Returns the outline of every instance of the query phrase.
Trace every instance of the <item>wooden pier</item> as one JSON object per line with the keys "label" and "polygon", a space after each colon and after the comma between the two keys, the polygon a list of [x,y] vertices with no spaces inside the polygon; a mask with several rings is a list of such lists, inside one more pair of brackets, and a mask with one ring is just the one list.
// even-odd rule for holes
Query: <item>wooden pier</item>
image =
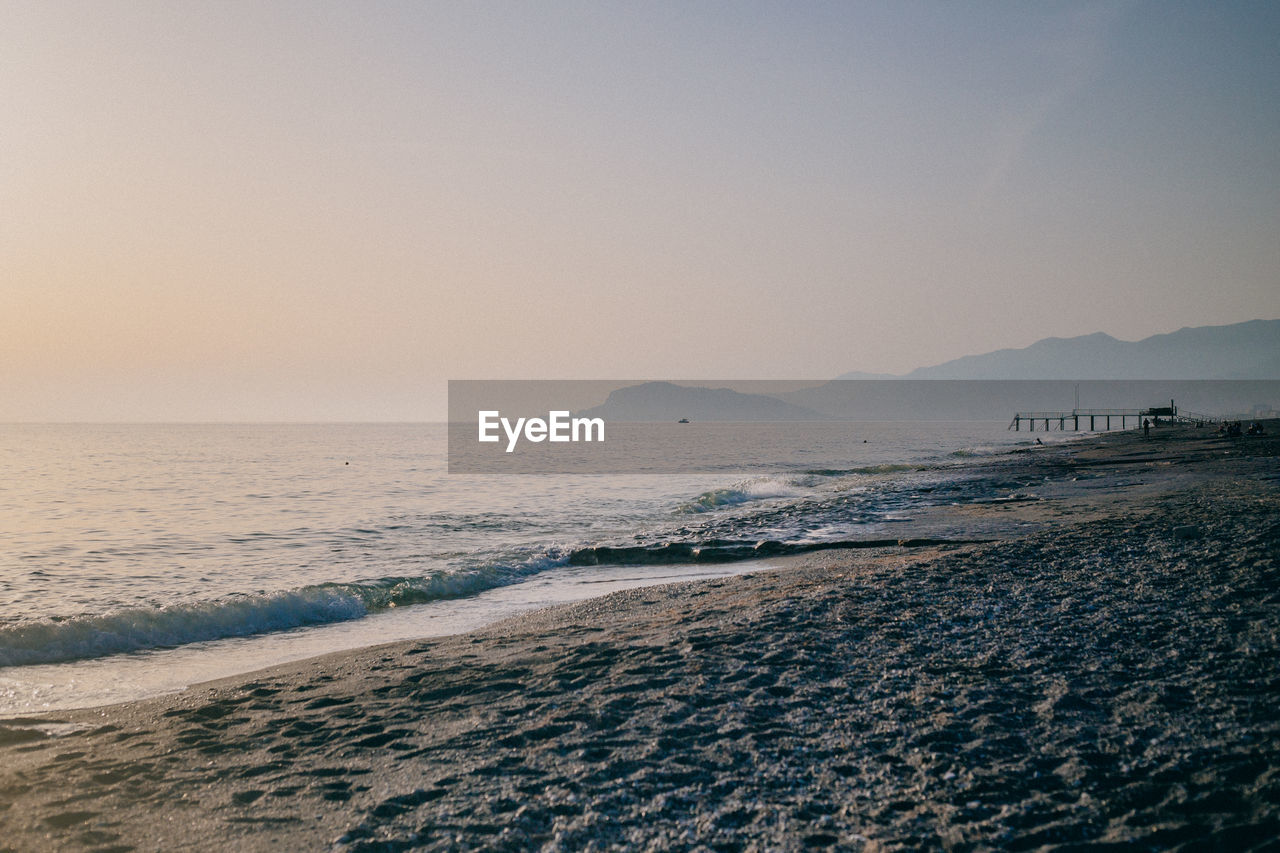
{"label": "wooden pier", "polygon": [[1082,418],[1086,421],[1085,430],[1094,431],[1100,427],[1105,430],[1112,430],[1114,421],[1120,430],[1127,428],[1130,420],[1134,420],[1134,426],[1140,426],[1144,411],[1140,409],[1075,409],[1070,411],[1044,412],[1020,412],[1015,414],[1008,429],[1020,430],[1022,423],[1026,423],[1030,431],[1035,431],[1038,423],[1042,422],[1044,431],[1050,431],[1056,423],[1057,430],[1064,431],[1068,429],[1080,432]]}
{"label": "wooden pier", "polygon": [[1140,428],[1144,419],[1150,419],[1153,425],[1158,425],[1162,422],[1205,423],[1217,422],[1217,418],[1196,413],[1180,413],[1171,399],[1169,407],[1152,407],[1144,409],[1076,409],[1065,411],[1020,412],[1015,414],[1007,429],[1020,430],[1022,423],[1026,422],[1030,431],[1035,431],[1038,423],[1042,422],[1044,431],[1050,431],[1056,423],[1057,430],[1092,431],[1130,428],[1131,420],[1133,428]]}

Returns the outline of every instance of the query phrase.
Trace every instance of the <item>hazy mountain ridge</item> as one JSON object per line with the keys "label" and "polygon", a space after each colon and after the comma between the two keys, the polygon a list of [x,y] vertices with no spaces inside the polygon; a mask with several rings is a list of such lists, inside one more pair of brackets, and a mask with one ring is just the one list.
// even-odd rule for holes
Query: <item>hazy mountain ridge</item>
{"label": "hazy mountain ridge", "polygon": [[1167,405],[1172,399],[1181,411],[1215,415],[1247,413],[1259,406],[1269,411],[1280,405],[1280,380],[950,380],[900,379],[888,381],[876,380],[833,380],[823,385],[777,395],[781,398],[839,419],[904,420],[1000,420],[1011,418],[1015,412],[1042,411],[1069,411],[1078,407],[1082,409],[1133,409]]}
{"label": "hazy mountain ridge", "polygon": [[1162,405],[1172,398],[1184,409],[1209,413],[1240,412],[1280,406],[1280,320],[1255,320],[1226,326],[1190,327],[1128,343],[1101,332],[1070,338],[1047,338],[1021,349],[1004,349],[916,369],[902,376],[854,372],[828,382],[784,392],[746,393],[729,388],[682,385],[669,382],[648,382],[612,390],[605,402],[578,414],[618,421],[780,421],[836,419],[998,419],[1029,410],[1072,410],[1078,402],[1081,408],[1132,408]]}
{"label": "hazy mountain ridge", "polygon": [[1256,320],[1221,326],[1190,327],[1132,342],[1120,340],[1101,332],[1070,338],[1047,338],[1020,349],[1003,349],[979,355],[966,356],[937,365],[919,368],[900,376],[854,372],[843,374],[839,379],[1213,379],[1280,379],[1280,319]]}
{"label": "hazy mountain ridge", "polygon": [[742,393],[726,388],[689,387],[668,382],[654,381],[613,390],[603,404],[578,412],[582,417],[602,417],[607,420],[636,422],[655,421],[675,421],[679,419],[722,421],[765,421],[820,420],[828,416],[808,408],[790,403],[769,395]]}
{"label": "hazy mountain ridge", "polygon": [[1006,420],[1021,411],[1069,411],[1078,406],[1083,409],[1132,409],[1167,405],[1171,399],[1184,411],[1215,415],[1250,412],[1259,407],[1268,411],[1280,407],[1280,380],[945,380],[901,379],[893,380],[837,380],[769,394],[662,382],[642,383],[612,390],[603,404],[577,412],[578,416],[597,417],[616,422],[672,422],[686,417],[694,422],[739,421],[886,420],[916,421],[941,420]]}

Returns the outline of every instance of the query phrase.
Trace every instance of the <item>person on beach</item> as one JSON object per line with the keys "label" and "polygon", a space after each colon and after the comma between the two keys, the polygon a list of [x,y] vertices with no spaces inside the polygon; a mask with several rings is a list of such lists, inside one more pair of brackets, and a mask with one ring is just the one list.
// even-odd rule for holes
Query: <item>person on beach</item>
{"label": "person on beach", "polygon": [[1151,425],[1149,419],[1144,419],[1143,424],[1144,438],[1149,436]]}

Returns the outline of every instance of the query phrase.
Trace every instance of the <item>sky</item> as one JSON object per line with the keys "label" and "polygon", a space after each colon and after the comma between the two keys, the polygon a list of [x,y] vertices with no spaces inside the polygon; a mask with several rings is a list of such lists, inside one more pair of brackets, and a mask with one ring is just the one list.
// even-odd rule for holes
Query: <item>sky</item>
{"label": "sky", "polygon": [[898,373],[969,354],[1101,331],[1129,341],[1182,328],[1280,316],[1280,4],[1272,2],[648,2],[13,2],[0,0],[0,420],[412,420],[441,418],[448,378],[828,378],[851,370]]}

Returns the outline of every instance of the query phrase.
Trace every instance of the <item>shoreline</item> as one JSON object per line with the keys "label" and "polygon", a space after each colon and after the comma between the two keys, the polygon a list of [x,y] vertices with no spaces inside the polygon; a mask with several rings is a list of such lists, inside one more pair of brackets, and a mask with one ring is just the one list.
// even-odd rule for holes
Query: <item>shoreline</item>
{"label": "shoreline", "polygon": [[[413,468],[415,491],[382,514],[395,521],[384,525],[372,516],[351,524],[379,489],[398,490],[394,453],[335,470],[332,464],[360,434],[328,429],[306,434],[308,451],[296,460],[263,432],[248,442],[230,441],[224,430],[203,438],[242,462],[256,453],[274,460],[267,471],[322,472],[323,498],[298,516],[288,489],[268,489],[259,520],[256,497],[234,506],[233,519],[216,520],[230,506],[191,500],[114,522],[92,506],[35,500],[15,542],[30,570],[12,579],[6,620],[0,627],[0,718],[143,699],[196,683],[333,651],[481,627],[512,612],[607,592],[611,585],[561,592],[599,574],[630,580],[631,565],[648,574],[706,574],[701,564],[741,571],[742,559],[781,556],[753,548],[758,539],[778,539],[783,553],[808,540],[807,529],[894,541],[905,534],[893,509],[931,499],[911,481],[969,471],[997,452],[997,438],[969,425],[937,424],[918,434],[870,424],[870,446],[849,449],[848,467],[806,469],[816,460],[744,454],[773,462],[732,472],[703,472],[678,480],[643,478],[585,499],[598,483],[541,485],[536,477],[483,486],[488,498],[477,501],[467,477],[448,478],[438,463]],[[252,485],[196,468],[197,490],[229,498]],[[169,481],[150,468],[135,499],[141,507],[160,499]],[[837,508],[866,485],[867,499],[851,499],[865,511],[818,519],[825,502]],[[154,435],[161,457],[180,465],[182,442]],[[504,512],[504,493],[534,509],[528,520]],[[111,466],[97,472],[99,488],[132,474]],[[44,513],[65,514],[66,530],[40,525]],[[412,432],[390,437],[403,454],[404,442],[424,438]],[[75,446],[85,453],[103,438],[86,435]],[[822,431],[813,435],[822,456],[831,455]],[[500,591],[512,582],[524,592],[505,597]],[[947,499],[966,500],[980,488]]]}
{"label": "shoreline", "polygon": [[[338,580],[362,589],[343,588],[337,602],[326,599],[325,583],[304,580],[292,587],[245,588],[251,600],[232,595],[214,596],[175,608],[126,608],[116,613],[87,613],[16,626],[16,633],[6,635],[0,670],[0,719],[142,700],[179,691],[195,684],[342,650],[474,630],[518,612],[602,594],[615,588],[669,582],[662,574],[696,577],[757,571],[788,555],[827,548],[893,545],[905,537],[917,546],[932,538],[966,539],[964,529],[923,529],[917,524],[901,525],[921,509],[912,505],[900,511],[884,510],[884,522],[857,525],[866,529],[846,543],[814,542],[779,534],[775,541],[746,529],[744,536],[698,534],[696,527],[706,520],[694,511],[687,518],[696,528],[685,537],[678,530],[669,538],[585,540],[561,553],[542,552],[549,566],[519,578],[516,584],[481,578],[475,593],[389,607],[379,598],[355,619],[343,611],[334,620],[314,610],[360,608],[365,591],[386,590],[385,579],[355,577]],[[968,502],[977,494],[993,497],[1001,485],[994,471],[1012,448],[960,451],[930,460],[850,469],[873,480],[870,487],[908,504],[928,503],[934,489],[909,482],[919,471],[958,477],[965,489],[937,489],[950,500]],[[438,581],[431,575],[408,571],[405,599]],[[257,630],[243,622],[292,620],[298,610],[303,611],[302,624]],[[706,497],[734,491],[735,487],[710,490],[677,509],[683,512]],[[1056,444],[1080,440],[1081,435],[1061,433]],[[794,472],[775,475],[789,489]],[[491,564],[500,573],[513,562],[500,559]],[[589,567],[590,579],[577,573]],[[839,496],[838,486],[825,495]]]}
{"label": "shoreline", "polygon": [[633,589],[515,617],[468,634],[339,652],[209,683],[143,702],[0,721],[0,822],[13,849],[317,848],[378,849],[665,847],[782,848],[1007,847],[1105,841],[1172,847],[1191,842],[1243,847],[1280,835],[1280,682],[1275,672],[1280,489],[1275,421],[1265,437],[1227,441],[1202,430],[1168,428],[1150,439],[1119,433],[1023,450],[1026,477],[1069,472],[1020,498],[963,506],[949,515],[972,530],[1027,528],[996,543],[816,552],[777,559],[772,571]]}

